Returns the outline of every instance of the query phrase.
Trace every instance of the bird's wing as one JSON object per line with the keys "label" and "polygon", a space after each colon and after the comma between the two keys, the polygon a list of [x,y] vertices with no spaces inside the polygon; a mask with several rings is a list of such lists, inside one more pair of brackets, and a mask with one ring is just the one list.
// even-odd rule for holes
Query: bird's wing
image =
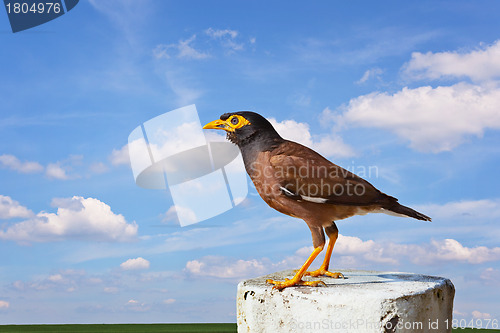
{"label": "bird's wing", "polygon": [[273,169],[275,179],[279,182],[282,193],[293,199],[320,203],[348,205],[370,205],[382,203],[395,198],[385,195],[368,182],[349,171],[336,165],[314,151],[302,145],[289,141],[271,154],[270,163]]}

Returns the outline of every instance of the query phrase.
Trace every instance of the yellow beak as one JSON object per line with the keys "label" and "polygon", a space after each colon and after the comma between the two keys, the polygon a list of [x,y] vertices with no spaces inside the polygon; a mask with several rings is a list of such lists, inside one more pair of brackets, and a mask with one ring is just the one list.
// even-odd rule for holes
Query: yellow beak
{"label": "yellow beak", "polygon": [[234,129],[232,127],[228,126],[227,122],[219,119],[217,119],[207,124],[202,128],[205,129],[220,129],[228,131],[234,131]]}

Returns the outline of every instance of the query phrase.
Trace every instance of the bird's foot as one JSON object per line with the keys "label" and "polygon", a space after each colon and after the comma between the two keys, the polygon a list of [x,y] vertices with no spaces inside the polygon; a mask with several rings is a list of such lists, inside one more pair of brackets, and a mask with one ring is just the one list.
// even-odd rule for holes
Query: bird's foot
{"label": "bird's foot", "polygon": [[338,272],[331,272],[324,268],[325,267],[320,267],[320,268],[314,271],[311,271],[305,272],[304,276],[318,277],[319,276],[326,276],[334,278],[340,278],[345,279],[344,275],[342,273]]}
{"label": "bird's foot", "polygon": [[325,286],[327,285],[322,281],[304,281],[300,279],[293,278],[291,279],[285,279],[285,281],[277,281],[270,279],[266,280],[267,283],[274,284],[273,289],[281,290],[288,287],[300,285],[301,286],[310,286],[315,287],[321,284]]}

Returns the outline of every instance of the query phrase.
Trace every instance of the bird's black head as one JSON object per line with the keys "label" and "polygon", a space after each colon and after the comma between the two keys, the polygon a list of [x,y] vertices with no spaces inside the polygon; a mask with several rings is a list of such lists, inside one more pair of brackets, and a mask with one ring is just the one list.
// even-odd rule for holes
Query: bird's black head
{"label": "bird's black head", "polygon": [[221,129],[227,131],[227,139],[236,144],[241,148],[248,145],[258,145],[264,147],[268,145],[273,145],[278,141],[283,140],[276,131],[268,120],[262,116],[254,112],[248,111],[237,111],[239,112],[226,113],[220,116],[220,119],[211,122],[202,127],[205,129]]}

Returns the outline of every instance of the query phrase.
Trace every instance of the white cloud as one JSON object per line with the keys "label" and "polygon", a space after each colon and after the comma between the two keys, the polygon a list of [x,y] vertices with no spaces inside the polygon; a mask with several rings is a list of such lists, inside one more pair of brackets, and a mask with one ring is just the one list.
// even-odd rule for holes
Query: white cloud
{"label": "white cloud", "polygon": [[101,162],[97,162],[92,164],[91,164],[89,168],[91,172],[97,174],[101,174],[106,172],[110,170],[109,169],[108,166]]}
{"label": "white cloud", "polygon": [[264,274],[267,266],[260,261],[255,259],[251,260],[241,260],[231,261],[224,257],[216,256],[206,256],[198,260],[187,261],[185,270],[190,273],[195,275],[216,277],[219,278],[240,278],[255,275]]}
{"label": "white cloud", "polygon": [[344,143],[341,137],[335,134],[328,135],[318,138],[311,135],[308,124],[295,121],[296,120],[284,120],[280,122],[273,118],[268,119],[276,130],[283,138],[300,143],[326,156],[343,157],[350,157],[354,155],[353,149],[348,145]]}
{"label": "white cloud", "polygon": [[[153,50],[153,56],[157,59],[169,59],[173,57],[180,59],[194,59],[199,60],[209,58],[213,56],[207,52],[196,49],[194,45],[197,39],[197,35],[193,34],[188,39],[180,40],[176,43],[166,44],[158,44]],[[244,50],[244,43],[237,42],[238,31],[229,29],[219,29],[209,28],[204,31],[204,35],[201,35],[202,42],[206,43],[215,42],[219,44],[229,54],[239,51]],[[249,41],[253,44],[255,43],[255,39]]]}
{"label": "white cloud", "polygon": [[373,240],[364,241],[357,237],[353,237],[349,236],[339,235],[339,237],[335,247],[335,252],[339,254],[357,254],[368,253],[372,251],[377,245]]}
{"label": "white cloud", "polygon": [[480,275],[480,279],[488,283],[499,284],[500,284],[500,270],[490,267],[482,271]]}
{"label": "white cloud", "polygon": [[151,306],[146,303],[137,301],[138,300],[130,299],[125,305],[125,309],[135,312],[145,312],[149,310],[150,310]]}
{"label": "white cloud", "polygon": [[129,151],[129,147],[128,144],[126,144],[119,149],[113,149],[111,153],[108,158],[112,165],[130,165]]}
{"label": "white cloud", "polygon": [[434,53],[430,52],[425,53],[415,52],[412,54],[411,59],[404,67],[404,73],[409,77],[415,79],[439,79],[445,77],[468,77],[475,81],[482,81],[500,78],[500,40],[497,41],[491,45],[487,45],[475,50],[468,52],[459,52],[455,51]]}
{"label": "white cloud", "polygon": [[178,221],[183,221],[183,224],[189,224],[194,223],[199,221],[195,213],[192,209],[178,205],[172,205],[164,215],[162,219],[164,223],[172,221],[178,224]]}
{"label": "white cloud", "polygon": [[51,179],[67,180],[70,178],[67,174],[65,169],[62,168],[60,163],[51,163],[47,165],[46,172],[46,176]]}
{"label": "white cloud", "polygon": [[174,44],[158,44],[152,51],[154,58],[159,59],[169,59],[172,57],[171,56],[168,51],[170,50],[168,49],[172,49]]}
{"label": "white cloud", "polygon": [[453,309],[453,315],[455,316],[459,316],[463,317],[467,316],[467,314],[463,312],[461,312],[455,309]]}
{"label": "white cloud", "polygon": [[[402,71],[409,79],[469,78],[480,83],[476,85],[464,82],[457,83],[450,86],[441,86],[435,87],[425,86],[414,88],[405,87],[394,93],[376,92],[351,99],[347,105],[338,109],[339,115],[324,114],[323,118],[333,120],[339,125],[379,128],[393,132],[403,139],[409,141],[411,147],[419,151],[436,153],[451,150],[472,137],[481,137],[487,129],[500,130],[500,115],[497,111],[500,107],[500,40],[494,43],[468,52],[413,53],[409,62],[403,66]],[[380,74],[381,69],[371,69],[366,72],[357,83],[362,83]]]}
{"label": "white cloud", "polygon": [[500,217],[500,199],[484,199],[482,200],[467,200],[455,202],[450,202],[442,205],[434,204],[418,206],[420,210],[428,212],[431,217],[446,219],[457,218],[468,218],[476,220],[479,219],[491,219]]}
{"label": "white cloud", "polygon": [[355,82],[358,84],[362,84],[373,78],[380,79],[380,76],[383,72],[383,70],[379,68],[371,68],[373,69],[366,70],[362,77],[357,81]]}
{"label": "white cloud", "polygon": [[[398,244],[390,242],[376,242],[372,240],[364,241],[357,237],[339,235],[334,251],[332,261],[336,267],[341,266],[347,268],[369,267],[374,263],[378,265],[383,264],[391,266],[396,266],[403,262],[411,262],[418,265],[441,265],[448,262],[457,262],[469,264],[478,264],[490,261],[500,261],[500,247],[490,248],[480,246],[472,248],[465,247],[456,240],[448,239],[438,241],[434,240],[429,243],[419,244]],[[208,276],[227,279],[239,279],[266,274],[280,270],[297,268],[301,266],[313,251],[313,246],[299,248],[293,255],[289,256],[278,262],[272,262],[267,258],[244,260],[236,260],[231,258],[219,256],[206,256],[199,259],[188,261],[185,267],[185,271],[195,276]],[[315,261],[322,261],[324,253]],[[316,266],[320,264],[314,262]]]}
{"label": "white cloud", "polygon": [[173,222],[171,221],[176,222],[178,221],[176,209],[175,205],[171,205],[173,206],[170,206],[166,213],[162,214],[162,222],[164,223]]}
{"label": "white cloud", "polygon": [[199,59],[203,59],[208,57],[210,56],[206,53],[200,52],[193,48],[190,44],[195,40],[196,36],[195,34],[188,39],[186,40],[180,40],[177,47],[179,52],[177,56],[178,58]]}
{"label": "white cloud", "polygon": [[140,257],[133,259],[129,259],[121,264],[120,263],[120,267],[124,270],[138,270],[149,269],[150,265],[149,261],[141,257]]}
{"label": "white cloud", "polygon": [[0,219],[22,218],[26,218],[30,217],[34,215],[32,211],[25,207],[21,205],[16,201],[12,199],[8,196],[0,195]]}
{"label": "white cloud", "polygon": [[267,258],[244,260],[231,258],[220,256],[206,256],[196,260],[192,260],[187,262],[184,270],[194,276],[208,276],[225,279],[233,279],[237,280],[271,273],[277,271],[288,269],[295,269],[301,266],[313,251],[313,246],[307,246],[297,250],[294,254],[290,255],[279,261],[273,262]]}
{"label": "white cloud", "polygon": [[73,211],[78,212],[84,209],[85,209],[85,207],[80,200],[75,200],[75,197],[72,198],[53,198],[51,202],[51,206],[54,207],[59,208],[57,207],[62,208]]}
{"label": "white cloud", "polygon": [[351,99],[347,106],[343,107],[343,113],[329,118],[345,125],[386,129],[395,133],[400,137],[410,141],[410,146],[420,151],[437,153],[450,150],[462,143],[470,136],[481,137],[486,129],[500,129],[500,89],[495,87],[482,87],[464,83],[459,83],[448,87],[441,86],[436,88],[426,86],[413,89],[405,88],[393,94],[377,92]]}
{"label": "white cloud", "polygon": [[405,257],[415,264],[423,265],[436,264],[447,262],[460,262],[474,264],[500,260],[500,247],[489,248],[484,246],[479,246],[471,248],[463,246],[461,243],[453,239],[437,240],[433,240],[428,244],[398,244],[390,242],[378,243],[371,240],[363,241],[359,238],[340,235],[335,248],[336,253],[340,255],[361,255],[365,260],[375,262],[383,262],[395,264],[399,263]]}
{"label": "white cloud", "polygon": [[163,302],[161,303],[169,305],[175,303],[176,301],[175,299],[171,298],[163,300]]}
{"label": "white cloud", "polygon": [[118,293],[119,289],[116,287],[105,287],[103,290],[105,293],[114,294]]}
{"label": "white cloud", "polygon": [[[301,226],[295,220],[284,217],[264,218],[258,221],[250,219],[239,220],[229,224],[228,226],[211,228],[206,226],[200,225],[196,228],[181,229],[175,230],[171,233],[146,236],[142,236],[141,239],[161,239],[160,243],[151,247],[140,249],[141,253],[150,255],[155,254],[194,250],[204,248],[204,249],[246,243],[268,239],[271,241],[276,233],[289,234]],[[114,251],[111,244],[108,251],[96,250],[86,250],[78,251],[69,255],[69,260],[79,262],[91,260],[121,256],[123,255],[123,251]],[[138,252],[131,247],[128,253],[132,254]]]}
{"label": "white cloud", "polygon": [[198,133],[201,127],[200,121],[193,121],[191,122],[185,122],[175,127],[168,128],[168,127],[159,128],[153,133],[148,133],[149,145],[153,158],[157,160],[191,149],[197,144],[205,144],[203,134],[194,135]]}
{"label": "white cloud", "polygon": [[233,39],[237,37],[238,35],[238,31],[229,29],[217,29],[209,28],[205,30],[205,33],[209,36],[213,38],[216,38],[229,37]]}
{"label": "white cloud", "polygon": [[53,290],[67,292],[73,292],[83,285],[96,285],[96,279],[88,278],[85,272],[80,270],[62,270],[58,273],[44,277],[38,277],[34,280],[25,282],[18,280],[12,283],[13,288],[19,291],[38,291]]}
{"label": "white cloud", "polygon": [[0,167],[8,168],[17,172],[27,174],[41,173],[44,172],[46,176],[50,179],[66,180],[79,177],[74,175],[68,175],[68,173],[74,166],[78,166],[82,164],[83,156],[81,155],[71,155],[63,161],[58,161],[54,163],[50,163],[45,167],[37,162],[29,161],[21,162],[16,156],[3,154],[5,155],[0,155]]}
{"label": "white cloud", "polygon": [[0,155],[0,166],[14,170],[21,173],[27,174],[43,172],[44,168],[42,165],[37,162],[28,161],[22,162],[14,155],[2,154],[4,155]]}
{"label": "white cloud", "polygon": [[76,175],[68,175],[68,171],[71,171],[73,167],[82,165],[83,155],[71,155],[62,161],[58,161],[55,163],[49,163],[46,168],[46,176],[51,179],[65,180],[77,178],[80,176]]}
{"label": "white cloud", "polygon": [[283,137],[289,140],[297,142],[307,146],[311,147],[313,143],[308,124],[295,121],[296,120],[284,120],[280,122],[273,118],[268,119],[279,134]]}
{"label": "white cloud", "polygon": [[384,244],[380,244],[376,243],[372,240],[364,241],[357,237],[353,237],[340,235],[335,247],[335,250],[338,255],[345,255],[349,256],[353,255],[358,256],[367,261],[371,262],[393,264],[397,264],[399,261],[391,256],[393,247],[397,247],[397,244],[388,243]]}
{"label": "white cloud", "polygon": [[10,307],[10,303],[8,301],[0,300],[0,309],[8,309]]}
{"label": "white cloud", "polygon": [[196,50],[192,45],[196,38],[196,35],[192,35],[191,37],[185,40],[179,40],[179,42],[174,44],[161,44],[157,45],[153,51],[153,56],[157,59],[161,59],[163,58],[168,59],[173,56],[170,51],[172,50],[176,51],[176,57],[182,59],[204,59],[209,57],[210,55],[206,53]]}
{"label": "white cloud", "polygon": [[465,247],[457,241],[453,239],[446,239],[442,241],[431,241],[431,246],[428,255],[434,254],[435,260],[448,261],[454,261],[465,262],[473,264],[479,264],[485,262],[500,260],[500,247],[490,248],[483,246],[479,246],[472,248]]}
{"label": "white cloud", "polygon": [[59,282],[63,280],[63,278],[61,274],[54,274],[56,275],[52,275],[48,277],[48,280],[52,282]]}
{"label": "white cloud", "polygon": [[72,199],[56,200],[53,202],[58,205],[57,213],[40,212],[35,216],[27,220],[12,225],[4,230],[0,230],[0,239],[17,241],[22,243],[31,242],[35,242],[58,241],[66,239],[75,239],[95,241],[130,241],[136,238],[138,227],[136,223],[129,224],[122,215],[113,213],[108,205],[94,198],[86,198],[75,196]]}
{"label": "white cloud", "polygon": [[471,312],[474,319],[490,319],[491,317],[492,316],[488,313],[483,313],[476,310]]}
{"label": "white cloud", "polygon": [[312,148],[324,155],[341,158],[354,157],[356,154],[353,148],[344,142],[341,136],[335,134],[331,134],[319,138],[318,140],[313,142]]}
{"label": "white cloud", "polygon": [[231,51],[239,51],[244,49],[244,43],[237,43],[235,40],[238,35],[238,31],[229,29],[217,29],[209,28],[205,30],[206,34],[213,39],[217,39],[221,41],[222,46]]}

